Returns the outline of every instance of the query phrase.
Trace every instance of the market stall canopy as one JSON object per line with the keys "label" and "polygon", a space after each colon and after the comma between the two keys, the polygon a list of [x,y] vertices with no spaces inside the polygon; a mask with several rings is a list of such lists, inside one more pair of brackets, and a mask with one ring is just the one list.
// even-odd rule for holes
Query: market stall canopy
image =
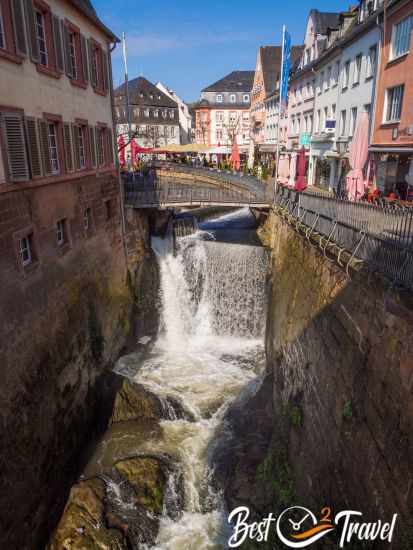
{"label": "market stall canopy", "polygon": [[152,149],[153,154],[162,153],[177,153],[175,154],[184,153],[206,153],[210,152],[210,146],[202,144],[196,144],[193,143],[189,144],[181,145],[173,144],[162,147]]}

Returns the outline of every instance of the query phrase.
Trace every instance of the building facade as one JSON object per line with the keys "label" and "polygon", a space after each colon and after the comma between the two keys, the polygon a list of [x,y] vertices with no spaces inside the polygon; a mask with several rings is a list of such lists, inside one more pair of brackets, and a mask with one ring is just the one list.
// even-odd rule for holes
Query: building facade
{"label": "building facade", "polygon": [[250,133],[249,113],[254,71],[234,71],[222,79],[202,90],[200,100],[193,108],[195,113],[195,129],[196,143],[208,145],[215,148],[223,147],[231,147],[235,141],[244,151],[248,148]]}
{"label": "building facade", "polygon": [[187,144],[192,142],[193,133],[192,122],[192,116],[190,112],[188,104],[183,101],[176,93],[168,88],[159,81],[155,86],[177,103],[178,107],[179,116],[180,136],[180,144]]}
{"label": "building facade", "polygon": [[336,28],[328,28],[326,34],[326,49],[314,63],[316,75],[313,122],[309,169],[309,183],[336,190],[344,188],[346,175],[349,169],[348,157],[352,140],[361,113],[367,112],[371,120],[376,89],[380,43],[380,30],[376,19],[381,16],[383,10],[382,1],[371,5],[367,10],[364,1],[360,8],[341,13]]}
{"label": "building facade", "polygon": [[[250,167],[252,167],[254,157],[257,151],[263,154],[262,158],[274,157],[277,145],[278,129],[280,123],[280,141],[284,143],[288,121],[287,117],[282,117],[279,121],[278,112],[280,77],[282,58],[282,46],[261,46],[258,51],[252,92],[250,113],[251,127],[251,138],[249,160]],[[293,66],[300,57],[302,50],[302,46],[292,46],[291,56]]]}
{"label": "building facade", "polygon": [[413,25],[413,2],[397,0],[389,3],[387,7],[386,17],[383,24],[384,38],[381,54],[381,61],[371,150],[376,160],[376,185],[382,193],[396,192],[402,198],[411,197],[413,186],[413,41],[412,35]]}
{"label": "building facade", "polygon": [[131,159],[131,149],[130,140],[133,136],[138,146],[145,148],[160,148],[164,146],[180,144],[180,129],[178,104],[167,94],[143,77],[139,77],[128,82],[129,108],[129,118],[127,114],[127,104],[126,89],[124,84],[116,89],[114,95],[118,139],[122,139],[126,145],[125,154],[127,159]]}
{"label": "building facade", "polygon": [[[44,533],[52,527],[62,507],[62,472],[72,471],[76,457],[75,447],[86,444],[76,429],[82,424],[89,430],[90,418],[85,415],[85,402],[92,398],[97,374],[91,374],[97,362],[103,368],[110,354],[105,343],[110,340],[109,330],[116,326],[120,300],[128,296],[118,173],[115,162],[113,131],[112,90],[110,53],[118,39],[99,19],[89,0],[2,1],[0,6],[0,299],[2,318],[0,325],[0,355],[2,359],[2,383],[0,389],[2,428],[1,462],[7,501],[0,495],[2,514],[0,544],[2,548],[44,547]],[[91,317],[99,338],[96,359],[92,355],[88,327]],[[108,310],[113,310],[113,326],[109,327]]]}

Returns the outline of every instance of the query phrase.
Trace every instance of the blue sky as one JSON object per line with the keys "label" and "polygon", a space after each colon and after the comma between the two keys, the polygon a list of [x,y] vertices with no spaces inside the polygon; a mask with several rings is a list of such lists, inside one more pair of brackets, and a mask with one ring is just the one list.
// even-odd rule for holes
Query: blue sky
{"label": "blue sky", "polygon": [[[186,101],[198,100],[201,89],[234,70],[254,70],[258,46],[280,44],[282,24],[287,24],[295,44],[302,44],[308,12],[314,7],[322,11],[343,11],[351,4],[350,0],[237,0],[212,0],[200,2],[193,0],[92,0],[101,19],[119,36],[125,30],[128,44],[128,61],[130,78],[142,75],[155,83],[160,80],[175,91]],[[123,78],[123,67],[120,46],[113,55],[114,85],[119,85]]]}

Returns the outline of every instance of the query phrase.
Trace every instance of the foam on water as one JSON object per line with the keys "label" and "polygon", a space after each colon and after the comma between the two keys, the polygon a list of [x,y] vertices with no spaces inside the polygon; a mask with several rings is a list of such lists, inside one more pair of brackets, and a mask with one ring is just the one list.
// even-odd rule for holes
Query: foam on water
{"label": "foam on water", "polygon": [[[196,421],[173,419],[161,422],[162,436],[155,440],[149,439],[140,446],[140,452],[166,453],[180,461],[184,474],[185,502],[183,510],[178,519],[172,519],[164,512],[155,550],[206,550],[226,548],[228,537],[224,499],[212,482],[213,476],[210,466],[210,455],[217,429],[222,430],[223,416],[227,407],[248,383],[257,377],[263,359],[263,337],[265,325],[265,291],[267,264],[266,252],[262,247],[225,244],[204,239],[200,233],[177,240],[177,249],[174,254],[172,239],[153,239],[153,246],[160,265],[162,306],[160,331],[156,343],[143,364],[137,361],[135,379],[163,399],[170,395],[182,402],[186,410],[191,411]],[[223,217],[226,221],[239,221],[235,212]],[[245,209],[240,209],[238,216],[246,217]],[[122,373],[122,359],[118,364],[117,370]],[[130,355],[127,366],[130,370]]]}

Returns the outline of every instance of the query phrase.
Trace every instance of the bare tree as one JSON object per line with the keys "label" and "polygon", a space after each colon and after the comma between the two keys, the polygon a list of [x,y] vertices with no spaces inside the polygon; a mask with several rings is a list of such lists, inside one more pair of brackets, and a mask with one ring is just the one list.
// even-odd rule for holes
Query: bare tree
{"label": "bare tree", "polygon": [[228,141],[231,146],[236,142],[236,139],[241,127],[241,118],[240,114],[235,113],[236,115],[235,117],[230,114],[227,122],[222,122],[222,128],[226,131]]}

